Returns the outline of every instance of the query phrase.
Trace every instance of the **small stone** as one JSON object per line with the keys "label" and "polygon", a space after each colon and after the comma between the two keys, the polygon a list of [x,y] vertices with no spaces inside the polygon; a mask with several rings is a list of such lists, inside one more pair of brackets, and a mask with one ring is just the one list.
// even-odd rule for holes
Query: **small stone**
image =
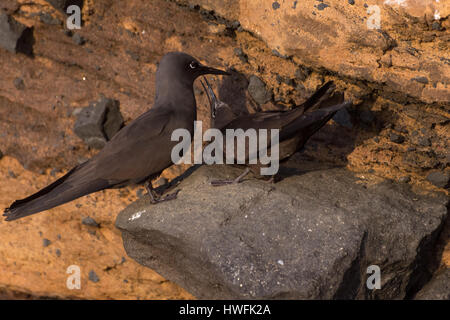
{"label": "small stone", "polygon": [[429,138],[425,137],[420,137],[418,141],[419,146],[426,147],[432,146],[431,145],[431,140]]}
{"label": "small stone", "polygon": [[276,75],[276,80],[278,84],[281,84],[283,82],[283,78],[279,75]]}
{"label": "small stone", "polygon": [[354,128],[353,127],[353,124],[351,120],[351,117],[346,108],[339,110],[333,117],[332,119],[337,123],[341,125],[350,129]]}
{"label": "small stone", "polygon": [[234,52],[239,58],[242,62],[247,63],[248,61],[248,57],[243,51],[241,48],[236,48],[235,47]]}
{"label": "small stone", "polygon": [[439,21],[434,21],[432,24],[432,29],[437,31],[441,31],[442,29],[441,25]]}
{"label": "small stone", "polygon": [[429,173],[426,179],[428,181],[437,187],[441,188],[445,188],[445,189],[449,187],[450,179],[450,174],[446,172],[440,171],[435,171],[430,173]]}
{"label": "small stone", "polygon": [[89,273],[89,280],[95,283],[99,282],[100,280],[97,274],[92,270]]}
{"label": "small stone", "polygon": [[50,175],[53,177],[55,177],[58,172],[58,169],[55,168],[50,171]]}
{"label": "small stone", "polygon": [[85,44],[86,41],[80,34],[76,33],[72,36],[72,41],[76,44],[81,46],[81,45]]}
{"label": "small stone", "polygon": [[15,86],[17,90],[22,90],[26,87],[25,86],[24,82],[22,78],[15,78],[14,81],[14,86]]}
{"label": "small stone", "polygon": [[14,179],[18,177],[17,176],[12,170],[8,170],[8,175],[12,178]]}
{"label": "small stone", "polygon": [[128,50],[126,50],[126,52],[133,60],[138,61],[140,60],[140,57],[138,53]]}
{"label": "small stone", "polygon": [[321,11],[328,7],[329,7],[329,5],[324,3],[320,3],[317,7],[317,9]]}
{"label": "small stone", "polygon": [[85,225],[94,227],[99,228],[100,226],[100,224],[98,223],[92,218],[88,216],[88,217],[83,218],[82,220],[82,224]]}
{"label": "small stone", "polygon": [[252,75],[249,80],[248,91],[249,93],[252,97],[258,104],[262,105],[266,103],[270,100],[272,96],[271,92],[266,89],[266,85],[265,84],[259,77]]}
{"label": "small stone", "polygon": [[12,53],[23,53],[32,57],[33,53],[33,46],[34,40],[33,33],[33,29],[26,26],[22,24],[16,20],[11,16],[5,13],[0,13],[0,47],[4,48]]}
{"label": "small stone", "polygon": [[311,72],[311,70],[303,66],[300,66],[295,72],[295,76],[297,81],[298,80],[302,82],[305,81],[310,74]]}
{"label": "small stone", "polygon": [[60,249],[56,249],[55,252],[56,256],[59,257],[61,256],[61,252]]}
{"label": "small stone", "polygon": [[398,182],[401,183],[409,183],[411,180],[410,176],[403,176],[399,178]]}
{"label": "small stone", "polygon": [[411,80],[424,84],[428,84],[429,82],[428,78],[421,76],[419,77],[415,77],[411,79]]}
{"label": "small stone", "polygon": [[51,243],[51,241],[45,238],[43,240],[43,247],[48,247]]}
{"label": "small stone", "polygon": [[2,159],[4,155],[0,149],[0,159]]}
{"label": "small stone", "polygon": [[242,26],[241,25],[239,21],[236,20],[231,23],[231,28],[235,30],[240,29],[238,28]]}
{"label": "small stone", "polygon": [[354,5],[355,3],[355,1],[353,0],[348,0],[348,2],[350,5]]}
{"label": "small stone", "polygon": [[76,120],[74,130],[77,136],[79,136],[89,146],[96,149],[101,149],[106,143],[106,141],[111,139],[120,129],[123,125],[123,118],[120,112],[119,101],[102,97],[99,101],[93,102],[87,107],[82,109],[79,113]]}
{"label": "small stone", "polygon": [[284,59],[288,59],[289,57],[288,55],[284,55],[279,52],[278,50],[274,49],[273,48],[272,53],[276,56]]}
{"label": "small stone", "polygon": [[235,48],[234,51],[235,55],[239,56],[244,54],[243,50],[240,48]]}
{"label": "small stone", "polygon": [[390,136],[390,141],[395,143],[400,144],[404,142],[405,140],[405,138],[401,135],[395,133],[391,133]]}
{"label": "small stone", "polygon": [[59,25],[62,23],[58,19],[53,17],[53,16],[46,12],[40,12],[39,15],[40,21],[46,24],[53,25]]}
{"label": "small stone", "polygon": [[276,10],[280,8],[280,4],[276,1],[272,3],[272,6],[273,10]]}

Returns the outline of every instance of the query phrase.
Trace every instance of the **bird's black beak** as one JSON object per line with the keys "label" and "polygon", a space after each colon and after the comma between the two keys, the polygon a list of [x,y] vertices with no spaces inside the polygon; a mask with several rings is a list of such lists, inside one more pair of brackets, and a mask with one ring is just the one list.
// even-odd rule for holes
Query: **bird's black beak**
{"label": "bird's black beak", "polygon": [[206,77],[203,77],[204,83],[201,79],[200,81],[203,87],[208,99],[210,106],[211,120],[213,120],[215,118],[216,114],[216,109],[217,99],[214,92],[211,87]]}
{"label": "bird's black beak", "polygon": [[200,69],[200,73],[203,75],[208,74],[225,75],[231,75],[231,74],[225,71],[202,65],[199,69]]}

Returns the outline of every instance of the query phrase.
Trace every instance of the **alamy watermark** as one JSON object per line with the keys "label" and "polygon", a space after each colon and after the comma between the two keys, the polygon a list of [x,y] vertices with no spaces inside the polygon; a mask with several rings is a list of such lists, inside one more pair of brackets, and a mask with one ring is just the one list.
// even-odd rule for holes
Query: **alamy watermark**
{"label": "alamy watermark", "polygon": [[[193,146],[194,152],[194,164],[200,164],[204,163],[209,165],[214,164],[260,164],[265,166],[260,169],[260,175],[273,175],[277,173],[279,168],[279,129],[261,129],[257,130],[252,128],[246,130],[240,129],[225,129],[225,138],[221,131],[213,128],[206,130],[204,134],[202,128],[202,121],[194,121],[194,128]],[[172,150],[171,155],[172,162],[175,164],[192,164],[191,146],[192,142],[191,134],[188,129],[181,128],[172,131],[171,141],[179,141]],[[210,142],[203,150],[202,149],[203,142]],[[270,133],[270,143],[267,139]],[[270,155],[267,153],[270,147]]]}
{"label": "alamy watermark", "polygon": [[81,288],[81,271],[79,266],[75,265],[72,265],[67,268],[66,273],[71,275],[67,278],[66,283],[66,287],[70,290],[80,290]]}
{"label": "alamy watermark", "polygon": [[66,20],[66,25],[68,29],[72,30],[77,29],[81,29],[81,9],[79,6],[75,5],[71,5],[67,8],[66,12],[68,16]]}
{"label": "alamy watermark", "polygon": [[377,265],[370,265],[367,269],[367,274],[371,274],[367,279],[366,284],[367,288],[371,290],[377,289],[381,289],[381,271],[379,266]]}

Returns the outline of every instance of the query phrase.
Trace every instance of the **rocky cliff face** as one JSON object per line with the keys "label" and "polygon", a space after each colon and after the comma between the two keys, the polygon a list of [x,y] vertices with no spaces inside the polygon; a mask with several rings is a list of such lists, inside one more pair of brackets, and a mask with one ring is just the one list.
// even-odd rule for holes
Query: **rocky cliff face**
{"label": "rocky cliff face", "polygon": [[[153,101],[154,75],[158,60],[166,51],[179,50],[188,52],[210,65],[234,70],[234,76],[223,83],[216,83],[222,99],[246,112],[289,107],[304,100],[317,86],[328,80],[334,80],[356,106],[333,119],[342,126],[328,126],[313,137],[302,152],[302,156],[345,167],[373,184],[387,179],[410,186],[417,193],[447,192],[449,172],[450,108],[449,4],[444,1],[373,1],[367,5],[362,1],[253,1],[235,0],[143,1],[84,0],[82,8],[83,25],[80,30],[68,31],[64,26],[66,17],[62,11],[67,1],[11,0],[0,3],[0,10],[9,17],[0,23],[0,43],[11,43],[13,38],[4,36],[12,30],[7,22],[12,18],[33,34],[26,37],[33,50],[12,50],[10,45],[0,46],[0,151],[4,156],[0,160],[0,205],[4,207],[44,186],[81,161],[95,154],[73,131],[78,112],[102,95],[119,101],[125,124],[152,106]],[[122,260],[124,253],[119,233],[113,226],[113,219],[119,211],[136,199],[139,188],[95,194],[20,222],[0,224],[0,262],[1,268],[0,287],[45,296],[92,298],[123,298],[127,297],[158,298],[186,298],[189,294],[147,269],[128,259]],[[80,264],[84,280],[81,291],[68,290],[65,285],[67,266]],[[205,97],[196,83],[199,119],[207,121],[209,115]],[[446,237],[440,241],[441,265],[450,265]],[[377,4],[380,11],[380,29],[370,29],[377,9],[368,6]],[[182,173],[185,168],[174,167],[163,174],[170,179]],[[100,226],[83,225],[82,218],[93,217]]]}

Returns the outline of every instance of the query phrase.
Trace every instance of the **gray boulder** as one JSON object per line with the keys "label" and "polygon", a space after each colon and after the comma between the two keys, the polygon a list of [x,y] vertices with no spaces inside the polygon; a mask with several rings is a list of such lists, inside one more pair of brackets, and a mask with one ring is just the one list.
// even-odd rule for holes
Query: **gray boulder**
{"label": "gray boulder", "polygon": [[[243,183],[216,188],[209,185],[210,180],[236,177],[243,171],[229,166],[202,166],[179,184],[178,199],[153,205],[146,196],[132,204],[120,213],[115,226],[120,229],[127,254],[141,264],[156,271],[168,279],[179,284],[200,299],[398,299],[411,297],[429,278],[430,247],[434,244],[446,217],[448,199],[442,195],[427,196],[414,194],[407,185],[387,182],[376,185],[367,185],[344,168],[318,168],[316,164],[305,163],[301,169],[289,168],[290,176],[275,184],[254,179],[250,176]],[[378,265],[381,271],[381,290],[369,290],[366,285],[368,277],[367,268],[371,265]]]}

